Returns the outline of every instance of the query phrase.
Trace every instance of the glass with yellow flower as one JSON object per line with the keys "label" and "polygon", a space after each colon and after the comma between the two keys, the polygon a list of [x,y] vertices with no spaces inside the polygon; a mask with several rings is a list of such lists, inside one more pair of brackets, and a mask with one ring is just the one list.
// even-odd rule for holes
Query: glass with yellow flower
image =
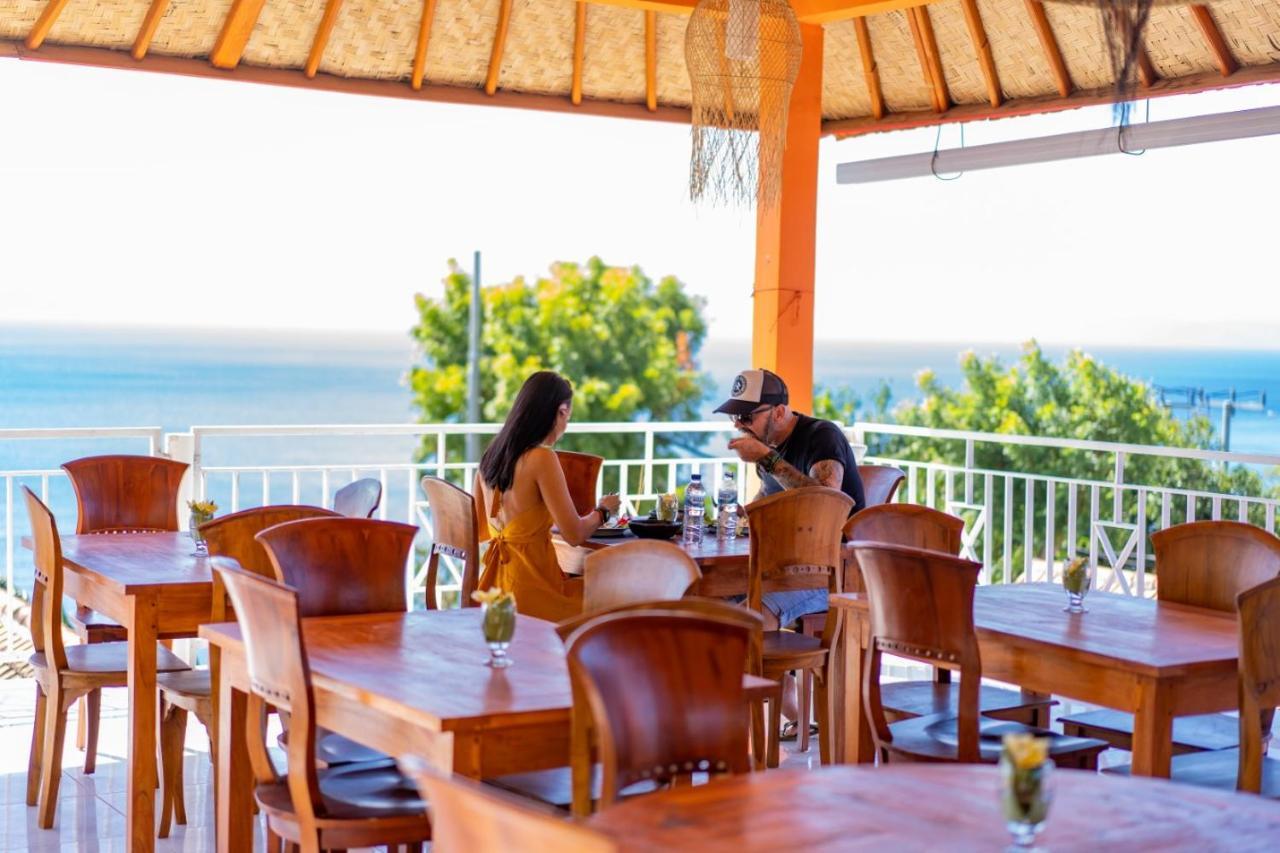
{"label": "glass with yellow flower", "polygon": [[495,588],[487,590],[477,590],[472,593],[472,600],[481,604],[481,619],[483,635],[490,651],[490,657],[486,665],[497,669],[509,667],[513,662],[507,653],[516,625],[516,602],[512,593]]}
{"label": "glass with yellow flower", "polygon": [[1083,606],[1084,597],[1092,586],[1093,574],[1093,567],[1085,557],[1077,557],[1063,567],[1062,584],[1068,596],[1068,605],[1064,608],[1064,612],[1075,614],[1086,613],[1087,609]]}
{"label": "glass with yellow flower", "polygon": [[189,532],[194,544],[193,556],[201,557],[208,556],[208,549],[206,540],[200,531],[200,527],[213,519],[218,508],[216,503],[210,499],[205,501],[188,501],[189,517]]}
{"label": "glass with yellow flower", "polygon": [[1052,796],[1050,776],[1054,764],[1047,758],[1049,741],[1029,733],[1005,734],[999,763],[1002,811],[1006,826],[1013,837],[1015,850],[1027,850],[1033,847],[1035,838],[1042,830],[1046,821]]}

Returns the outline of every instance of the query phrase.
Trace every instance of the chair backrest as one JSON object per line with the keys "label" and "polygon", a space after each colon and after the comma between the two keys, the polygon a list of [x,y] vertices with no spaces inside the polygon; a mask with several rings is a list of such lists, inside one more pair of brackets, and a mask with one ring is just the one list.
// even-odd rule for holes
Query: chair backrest
{"label": "chair backrest", "polygon": [[429,806],[432,828],[431,849],[437,853],[478,853],[482,851],[502,851],[506,853],[542,853],[546,851],[572,851],[576,853],[613,853],[618,847],[611,838],[586,826],[567,820],[562,813],[548,807],[540,809],[534,800],[509,794],[492,786],[485,786],[456,775],[447,779],[411,754],[400,760],[402,770],[415,781]]}
{"label": "chair backrest", "polygon": [[857,469],[863,485],[865,501],[865,508],[891,503],[896,492],[907,475],[902,470],[891,466],[869,465],[858,465]]}
{"label": "chair backrest", "polygon": [[68,667],[62,635],[62,598],[63,578],[62,555],[55,517],[45,504],[27,487],[22,487],[30,521],[33,552],[34,582],[30,613],[30,629],[34,651],[44,653],[47,665],[56,671]]}
{"label": "chair backrest", "polygon": [[782,491],[756,501],[746,507],[751,529],[749,548],[748,606],[755,612],[761,612],[763,591],[768,590],[821,588],[839,592],[841,576],[841,533],[854,501],[842,492],[831,488],[816,486]]}
{"label": "chair backrest", "polygon": [[[962,545],[963,519],[923,506],[905,503],[872,505],[854,514],[844,526],[844,538],[848,541],[872,541],[903,545],[959,555]],[[865,592],[865,586],[851,548],[846,544],[844,548],[844,592]]]}
{"label": "chair backrest", "polygon": [[685,779],[693,772],[740,773],[750,770],[747,745],[748,709],[744,697],[743,678],[750,640],[749,630],[739,621],[671,610],[650,610],[603,614],[579,626],[566,641],[569,671],[575,694],[586,698],[602,768],[601,808],[614,803],[623,789],[641,780],[665,784]]}
{"label": "chair backrest", "polygon": [[[314,825],[315,818],[325,812],[316,772],[314,698],[308,661],[303,641],[297,591],[288,586],[219,561],[213,566],[234,607],[243,640],[250,687],[248,719],[260,719],[268,704],[278,710],[287,730],[287,781],[295,811],[304,826]],[[257,784],[273,783],[279,781],[265,744],[263,727],[249,726],[248,749]]]}
{"label": "chair backrest", "polygon": [[590,613],[634,603],[681,598],[702,575],[696,563],[682,548],[670,542],[647,540],[637,540],[592,552],[584,559],[583,576],[584,588],[583,611]]}
{"label": "chair backrest", "polygon": [[864,695],[875,739],[882,747],[892,741],[881,702],[879,687],[880,659],[882,652],[961,672],[958,732],[958,760],[974,762],[978,760],[978,687],[982,670],[973,616],[974,593],[981,564],[935,551],[883,543],[859,541],[851,544],[866,581],[870,610],[870,636],[865,673]]}
{"label": "chair backrest", "polygon": [[334,511],[340,515],[352,518],[371,518],[378,507],[382,496],[382,485],[379,480],[371,478],[362,478],[354,481],[338,490],[334,495]]}
{"label": "chair backrest", "polygon": [[597,504],[597,482],[604,458],[589,454],[558,450],[555,452],[562,468],[575,509],[580,515],[584,515],[592,510]]}
{"label": "chair backrest", "polygon": [[1280,575],[1280,538],[1254,525],[1233,521],[1200,521],[1174,526],[1152,534],[1157,580],[1157,598],[1161,600],[1231,612],[1235,610],[1237,596],[1243,591]]}
{"label": "chair backrest", "polygon": [[[557,623],[556,631],[563,642],[578,628],[605,613],[621,613],[658,610],[687,613],[741,624],[749,632],[751,653],[758,655],[763,643],[764,620],[761,614],[721,599],[688,596],[678,599],[635,602],[611,608],[607,611],[585,612]],[[754,672],[749,662],[744,671],[749,673]]]}
{"label": "chair backrest", "polygon": [[1280,705],[1280,578],[1273,578],[1239,594],[1237,600],[1241,637],[1239,664],[1240,682],[1240,756],[1237,786],[1239,790],[1259,793],[1261,789],[1263,761],[1266,753],[1263,731],[1270,731],[1274,709]]}
{"label": "chair backrest", "polygon": [[178,527],[178,493],[183,478],[189,466],[185,463],[162,457],[125,455],[104,455],[76,459],[61,466],[69,475],[77,500],[77,534],[121,532],[175,531]]}
{"label": "chair backrest", "polygon": [[436,588],[440,557],[444,555],[463,561],[463,572],[461,581],[460,602],[461,607],[477,606],[471,600],[471,594],[476,589],[479,571],[479,538],[475,497],[441,478],[426,476],[421,480],[421,486],[427,498],[432,517],[433,543],[429,558],[425,589],[426,607],[431,610],[437,607]]}
{"label": "chair backrest", "polygon": [[302,616],[324,616],[403,611],[407,610],[406,571],[417,530],[415,526],[386,521],[334,517],[291,521],[261,531],[255,538],[266,548],[277,580],[298,589]]}

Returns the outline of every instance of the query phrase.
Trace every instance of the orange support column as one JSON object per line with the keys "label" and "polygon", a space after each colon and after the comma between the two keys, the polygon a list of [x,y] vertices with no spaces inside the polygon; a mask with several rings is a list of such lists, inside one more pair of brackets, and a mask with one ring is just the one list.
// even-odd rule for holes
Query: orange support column
{"label": "orange support column", "polygon": [[821,116],[823,49],[823,29],[820,25],[802,24],[803,50],[801,67],[792,92],[782,170],[781,201],[771,209],[759,209],[757,221],[752,366],[771,369],[788,383],[792,407],[804,412],[812,411],[813,383],[814,305],[818,163]]}

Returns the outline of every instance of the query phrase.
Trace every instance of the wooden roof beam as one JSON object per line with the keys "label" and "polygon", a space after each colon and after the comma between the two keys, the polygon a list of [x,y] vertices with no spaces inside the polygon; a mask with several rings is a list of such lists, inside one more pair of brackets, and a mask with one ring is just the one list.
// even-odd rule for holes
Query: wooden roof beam
{"label": "wooden roof beam", "polygon": [[317,72],[329,39],[335,24],[342,5],[342,0],[328,0],[322,17],[313,41],[312,47],[305,68],[306,77],[314,78]]}
{"label": "wooden roof beam", "polygon": [[[801,22],[819,24],[851,19],[868,15],[922,6],[931,0],[790,0],[792,6]],[[659,13],[689,15],[697,5],[697,0],[589,0],[596,4],[638,9]]]}
{"label": "wooden roof beam", "polygon": [[1138,75],[1141,85],[1146,88],[1153,86],[1160,78],[1145,48],[1142,48],[1138,55]]}
{"label": "wooden roof beam", "polygon": [[989,103],[993,107],[999,107],[1002,101],[1002,93],[992,51],[976,0],[962,0],[962,6],[967,27],[986,83]]}
{"label": "wooden roof beam", "polygon": [[1189,8],[1193,18],[1201,31],[1214,58],[1221,75],[1225,77],[1234,73],[1239,67],[1215,22],[1208,7],[1203,5],[1194,5]]}
{"label": "wooden roof beam", "polygon": [[885,107],[881,83],[868,25],[865,18],[860,17],[853,20],[856,34],[873,117],[877,119],[883,118],[885,114]]}
{"label": "wooden roof beam", "polygon": [[69,0],[48,0],[28,35],[26,42],[27,47],[34,50],[42,45]]}
{"label": "wooden roof beam", "polygon": [[907,15],[923,74],[930,89],[935,112],[942,113],[950,107],[951,103],[940,60],[940,56],[935,36],[926,7],[906,9]]}
{"label": "wooden roof beam", "polygon": [[493,96],[497,90],[506,38],[511,16],[512,0],[501,0],[498,19],[484,91],[488,95]]}
{"label": "wooden roof beam", "polygon": [[656,111],[658,103],[657,86],[657,12],[651,11],[645,11],[645,78],[646,100],[647,109],[651,112]]}
{"label": "wooden roof beam", "polygon": [[423,0],[423,11],[420,19],[411,80],[411,85],[414,90],[420,90],[424,79],[427,55],[432,27],[436,8],[437,0]]}
{"label": "wooden roof beam", "polygon": [[1040,41],[1056,83],[1059,95],[1063,97],[1069,96],[1073,87],[1057,41],[1048,19],[1041,0],[1025,0],[1027,10]]}
{"label": "wooden roof beam", "polygon": [[571,92],[571,102],[576,106],[581,105],[583,93],[583,79],[586,27],[587,3],[579,0],[576,13]]}
{"label": "wooden roof beam", "polygon": [[251,36],[262,8],[265,4],[265,0],[234,0],[223,26],[210,54],[210,61],[213,66],[224,69],[232,69],[236,67]]}
{"label": "wooden roof beam", "polygon": [[152,0],[145,16],[140,30],[135,39],[131,52],[134,59],[140,60],[144,58],[157,29],[169,5],[169,0]]}

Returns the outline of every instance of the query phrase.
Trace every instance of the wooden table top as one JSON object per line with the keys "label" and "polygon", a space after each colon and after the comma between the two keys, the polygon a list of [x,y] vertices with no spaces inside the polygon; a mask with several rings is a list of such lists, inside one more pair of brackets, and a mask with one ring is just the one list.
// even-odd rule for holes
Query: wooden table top
{"label": "wooden table top", "polygon": [[[811,770],[776,770],[727,778],[704,786],[680,788],[630,799],[591,818],[588,824],[614,838],[622,851],[681,849],[742,853],[788,849],[993,851],[1009,847],[1011,840],[998,809],[999,769],[980,765],[893,765],[882,767],[836,767]],[[1280,835],[1280,804],[1251,795],[1209,790],[1152,779],[1104,776],[1087,771],[1055,770],[1053,780],[1055,799],[1037,849],[1093,851],[1106,849],[1143,850],[1273,850]]]}
{"label": "wooden table top", "polygon": [[211,558],[193,556],[194,546],[189,534],[174,532],[144,533],[65,535],[60,537],[64,564],[71,569],[96,575],[102,582],[127,595],[143,588],[170,587],[186,587],[211,584]]}
{"label": "wooden table top", "polygon": [[[304,619],[304,640],[316,688],[343,695],[416,725],[437,731],[461,731],[503,726],[561,721],[568,726],[572,698],[563,646],[552,623],[519,614],[509,654],[515,663],[503,671],[484,665],[490,655],[481,635],[481,608],[442,611],[422,611]],[[199,635],[234,655],[244,654],[238,625],[231,622],[201,626]]]}
{"label": "wooden table top", "polygon": [[[1012,643],[1023,642],[1067,648],[1082,659],[1152,676],[1167,677],[1226,667],[1235,668],[1239,650],[1239,633],[1234,614],[1094,590],[1085,599],[1086,614],[1065,614],[1066,594],[1059,585],[1045,583],[980,585],[975,594],[974,614],[977,631]],[[831,597],[835,606],[865,609],[867,605],[864,594],[850,593]]]}

